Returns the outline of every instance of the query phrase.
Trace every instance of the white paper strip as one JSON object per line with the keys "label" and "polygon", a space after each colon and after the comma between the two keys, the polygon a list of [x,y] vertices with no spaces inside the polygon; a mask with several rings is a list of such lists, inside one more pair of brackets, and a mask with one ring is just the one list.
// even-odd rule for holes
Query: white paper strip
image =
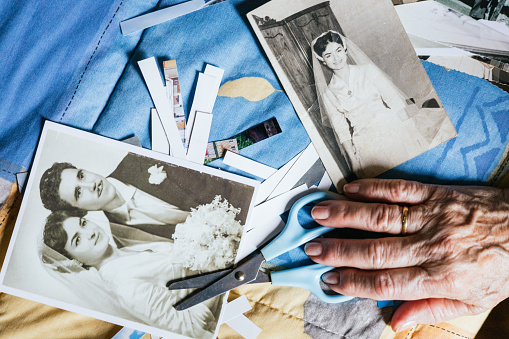
{"label": "white paper strip", "polygon": [[165,154],[169,154],[170,149],[162,123],[156,109],[152,107],[151,112],[151,138],[152,150]]}
{"label": "white paper strip", "polygon": [[130,19],[120,22],[120,27],[123,35],[128,35],[137,31],[145,29],[172,19],[182,15],[184,15],[199,9],[205,4],[205,0],[192,0],[180,4],[168,7]]}
{"label": "white paper strip", "polygon": [[301,152],[293,158],[287,163],[283,166],[267,179],[260,184],[257,194],[255,198],[255,206],[265,201],[274,190],[295,163],[300,156],[301,156],[303,152]]}
{"label": "white paper strip", "polygon": [[200,164],[203,164],[205,158],[207,145],[211,127],[213,114],[202,112],[197,111],[196,115],[193,130],[193,131],[190,137],[189,146],[187,156],[187,160]]}
{"label": "white paper strip", "polygon": [[[298,187],[278,196],[271,200],[263,203],[253,208],[252,215],[248,227],[248,231],[246,235],[251,233],[254,230],[267,229],[269,234],[279,226],[282,221],[280,217],[281,214],[290,209],[293,204],[297,199],[310,192],[307,186],[304,184]],[[250,234],[247,239],[250,243],[254,242]],[[261,242],[255,241],[255,246],[259,246]]]}
{"label": "white paper strip", "polygon": [[244,315],[240,315],[235,318],[227,322],[228,327],[229,326],[237,332],[243,337],[247,339],[254,339],[261,333],[262,329],[257,326]]}
{"label": "white paper strip", "polygon": [[234,300],[225,304],[221,316],[220,323],[226,323],[231,320],[240,315],[252,309],[245,295],[242,295]]}
{"label": "white paper strip", "polygon": [[330,188],[332,184],[332,181],[329,176],[326,170],[323,176],[318,185],[318,190],[323,191],[329,191]]}
{"label": "white paper strip", "polygon": [[224,73],[224,69],[219,68],[209,64],[207,64],[205,68],[204,74],[208,75],[213,76],[216,78],[216,82],[212,90],[212,94],[210,98],[210,104],[209,102],[210,111],[211,113],[215,103],[220,86]]}
{"label": "white paper strip", "polygon": [[271,199],[292,189],[297,183],[300,179],[313,165],[319,158],[319,157],[312,143],[309,144],[309,145],[281,181],[267,199],[267,201]]}
{"label": "white paper strip", "polygon": [[150,58],[138,61],[138,63],[148,89],[161,121],[170,147],[170,152],[172,156],[182,159],[185,159],[185,152],[181,141],[176,123],[173,114],[173,109],[169,102],[155,58]]}
{"label": "white paper strip", "polygon": [[[509,37],[509,28],[505,22],[501,21],[493,21],[482,19],[477,21],[477,22],[481,24],[489,27]],[[507,2],[506,4],[505,2],[505,6],[508,6]]]}
{"label": "white paper strip", "polygon": [[240,155],[230,151],[227,151],[223,161],[224,164],[234,167],[245,172],[256,176],[263,179],[266,179],[273,175],[277,170],[269,166],[260,163]]}
{"label": "white paper strip", "polygon": [[415,51],[418,56],[469,56],[473,55],[472,53],[456,48],[415,48]]}
{"label": "white paper strip", "polygon": [[185,138],[187,143],[189,139],[193,128],[195,117],[197,111],[203,112],[212,113],[212,107],[210,107],[211,99],[212,96],[217,96],[217,92],[213,94],[217,82],[217,78],[211,75],[208,75],[203,73],[199,73],[196,88],[194,95],[193,101],[189,115],[186,125]]}

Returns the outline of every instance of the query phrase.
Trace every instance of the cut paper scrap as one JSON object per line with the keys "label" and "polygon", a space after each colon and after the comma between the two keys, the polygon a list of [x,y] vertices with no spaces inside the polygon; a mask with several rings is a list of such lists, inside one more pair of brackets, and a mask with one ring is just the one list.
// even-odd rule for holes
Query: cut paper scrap
{"label": "cut paper scrap", "polygon": [[326,170],[323,176],[318,185],[317,189],[321,191],[329,191],[333,183],[329,176]]}
{"label": "cut paper scrap", "polygon": [[152,150],[161,153],[165,154],[169,154],[170,149],[162,123],[156,109],[152,108],[151,111],[151,140]]}
{"label": "cut paper scrap", "polygon": [[301,185],[301,184],[305,184],[309,187],[315,186],[319,183],[322,178],[324,173],[325,173],[325,169],[320,159],[316,159],[316,160],[312,166],[306,171],[292,188],[294,188]]}
{"label": "cut paper scrap", "polygon": [[192,134],[190,135],[189,146],[187,154],[187,160],[200,164],[204,164],[205,155],[213,117],[211,113],[197,111],[195,115],[195,120],[193,125]]}
{"label": "cut paper scrap", "polygon": [[134,136],[130,137],[120,140],[121,141],[128,144],[140,147],[142,147],[141,143],[138,137],[137,136]]}
{"label": "cut paper scrap", "polygon": [[427,61],[443,67],[449,70],[452,69],[474,76],[487,80],[492,81],[494,80],[493,73],[495,66],[491,65],[485,63],[470,57],[466,56],[453,56],[430,56]]}
{"label": "cut paper scrap", "polygon": [[265,99],[277,90],[265,79],[260,77],[244,77],[234,80],[228,81],[221,86],[218,93],[218,96],[229,97],[233,98],[238,97],[242,97],[250,101],[259,101]]}
{"label": "cut paper scrap", "polygon": [[306,185],[303,185],[273,199],[269,202],[266,202],[257,206],[253,209],[252,216],[248,225],[248,230],[243,236],[244,245],[239,248],[238,257],[239,262],[244,258],[278,234],[284,228],[285,224],[281,217],[282,214],[289,210],[298,199],[311,192]]}
{"label": "cut paper scrap", "polygon": [[150,58],[138,61],[139,66],[153,102],[163,125],[164,131],[170,147],[170,152],[172,156],[182,159],[185,159],[185,151],[180,139],[178,129],[174,118],[172,105],[170,105],[162,79],[155,58]]}
{"label": "cut paper scrap", "polygon": [[168,99],[170,102],[170,104],[173,108],[174,117],[182,140],[183,145],[185,145],[185,129],[186,125],[185,114],[183,107],[183,100],[180,88],[178,72],[176,60],[167,60],[163,62],[164,76],[165,80]]}
{"label": "cut paper scrap", "polygon": [[271,176],[260,184],[257,194],[255,198],[255,206],[265,201],[274,190],[281,181],[292,167],[300,156],[302,155],[303,151],[298,154]]}
{"label": "cut paper scrap", "polygon": [[407,33],[414,35],[433,41],[467,50],[471,52],[487,53],[497,55],[509,56],[509,36],[506,35],[492,28],[479,23],[474,19],[468,16],[455,11],[446,6],[434,1],[422,1],[413,3],[395,6],[395,9]]}
{"label": "cut paper scrap", "polygon": [[279,195],[289,191],[293,188],[306,173],[315,163],[319,158],[319,157],[312,143],[310,143],[308,147],[304,150],[302,154],[274,190],[269,196],[266,200],[270,200]]}
{"label": "cut paper scrap", "polygon": [[263,179],[266,179],[275,173],[277,170],[269,166],[260,163],[233,152],[227,151],[223,161],[223,164],[234,167],[245,172],[253,175]]}
{"label": "cut paper scrap", "polygon": [[244,315],[240,315],[226,323],[229,326],[243,337],[247,339],[254,339],[258,337],[262,330],[252,322]]}
{"label": "cut paper scrap", "polygon": [[428,40],[418,36],[411,34],[407,34],[417,55],[420,56],[470,56],[474,54],[463,50],[458,48],[452,47],[433,41]]}
{"label": "cut paper scrap", "polygon": [[231,320],[240,315],[252,309],[245,295],[240,297],[233,300],[224,305],[224,308],[221,315],[220,323],[226,323]]}
{"label": "cut paper scrap", "polygon": [[276,135],[282,132],[282,131],[276,118],[274,117],[252,127],[228,139],[211,142],[208,143],[207,150],[206,162],[212,161],[218,158],[224,157],[227,150],[231,151],[238,154],[239,150]]}
{"label": "cut paper scrap", "polygon": [[[300,196],[304,192],[309,193],[310,191],[308,187],[304,184],[275,198],[270,201],[268,201],[254,207],[252,213],[248,226],[248,234],[252,229],[263,228],[267,228],[271,231],[277,228],[281,221],[280,215],[287,211]],[[252,239],[248,237],[248,243],[252,243]],[[260,241],[254,245],[256,246],[260,245]]]}
{"label": "cut paper scrap", "polygon": [[190,109],[185,134],[186,143],[187,143],[192,133],[195,117],[197,111],[209,113],[212,113],[213,107],[215,103],[222,78],[224,70],[211,65],[206,65],[204,73],[199,73],[195,92],[193,102]]}
{"label": "cut paper scrap", "polygon": [[19,193],[22,193],[23,190],[28,176],[28,172],[18,172],[20,173],[16,173],[16,180],[18,188]]}
{"label": "cut paper scrap", "polygon": [[146,14],[120,22],[120,28],[124,36],[159,24],[202,8],[209,0],[192,0],[183,3],[168,7]]}
{"label": "cut paper scrap", "polygon": [[244,313],[252,309],[252,308],[248,301],[247,297],[243,295],[225,304],[223,310],[221,314],[220,324],[225,323],[233,329],[239,334],[243,337],[247,339],[254,339],[260,334],[262,330],[245,316],[242,314]]}

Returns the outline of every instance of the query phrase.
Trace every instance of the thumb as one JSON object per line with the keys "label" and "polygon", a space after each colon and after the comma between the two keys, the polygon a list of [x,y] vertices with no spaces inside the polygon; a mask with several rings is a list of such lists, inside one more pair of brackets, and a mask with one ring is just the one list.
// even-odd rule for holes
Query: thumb
{"label": "thumb", "polygon": [[397,309],[392,318],[391,323],[392,328],[396,332],[402,331],[412,327],[419,323],[422,324],[434,324],[442,322],[462,316],[479,314],[485,310],[480,307],[469,305],[457,300],[445,299],[422,299],[424,300],[409,301],[405,302]]}

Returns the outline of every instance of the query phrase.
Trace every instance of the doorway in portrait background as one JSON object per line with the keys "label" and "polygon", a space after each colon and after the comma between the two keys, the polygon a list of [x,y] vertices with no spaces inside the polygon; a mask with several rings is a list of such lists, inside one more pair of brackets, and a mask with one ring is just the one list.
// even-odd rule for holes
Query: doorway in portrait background
{"label": "doorway in portrait background", "polygon": [[[321,123],[321,115],[314,83],[311,43],[318,36],[329,29],[344,34],[327,1],[308,8],[279,21],[267,17],[261,18],[254,16],[260,30],[280,64],[301,101],[311,118],[315,127],[321,136],[346,180],[351,181],[357,178],[341,155],[340,148],[336,141],[333,129]],[[332,74],[328,74],[329,79]]]}

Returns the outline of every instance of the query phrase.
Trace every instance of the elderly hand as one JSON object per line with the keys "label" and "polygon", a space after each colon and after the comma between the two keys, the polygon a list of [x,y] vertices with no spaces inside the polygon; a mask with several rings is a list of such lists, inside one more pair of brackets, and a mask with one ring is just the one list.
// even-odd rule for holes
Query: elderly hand
{"label": "elderly hand", "polygon": [[[321,277],[334,291],[342,294],[379,300],[408,300],[397,309],[390,324],[394,330],[399,331],[412,327],[417,323],[432,324],[462,316],[479,314],[493,307],[509,296],[509,198],[504,190],[495,188],[427,185],[416,182],[396,180],[362,179],[343,186],[349,200],[326,201],[314,206],[312,217],[321,225],[338,228],[353,228],[395,235],[378,239],[334,239],[320,238],[306,244],[305,250],[314,262],[339,267]],[[402,205],[409,206],[407,234],[402,235]]]}

